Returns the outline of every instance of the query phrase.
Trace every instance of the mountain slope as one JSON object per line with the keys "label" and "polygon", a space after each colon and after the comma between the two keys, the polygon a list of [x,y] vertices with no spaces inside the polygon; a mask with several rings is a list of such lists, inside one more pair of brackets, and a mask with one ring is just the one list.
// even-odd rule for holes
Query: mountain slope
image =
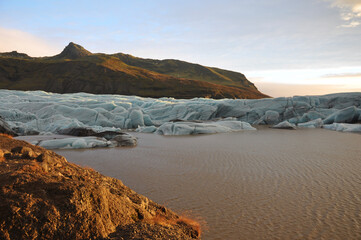
{"label": "mountain slope", "polygon": [[201,97],[224,98],[257,98],[268,97],[258,91],[254,85],[245,78],[243,74],[215,68],[211,68],[176,60],[162,60],[164,61],[137,58],[120,53],[111,55],[101,54],[93,54],[82,47],[71,42],[61,53],[53,57],[35,58],[28,58],[20,54],[0,54],[0,88],[19,90],[41,90],[59,93],[87,92],[91,93],[135,95],[147,97],[164,97],[187,98]]}
{"label": "mountain slope", "polygon": [[243,74],[217,68],[207,67],[198,64],[194,64],[183,61],[170,59],[164,60],[158,60],[137,58],[127,54],[118,53],[111,55],[118,58],[125,63],[129,65],[134,66],[140,67],[148,70],[180,78],[185,78],[220,84],[228,86],[245,87],[253,89],[257,89]]}

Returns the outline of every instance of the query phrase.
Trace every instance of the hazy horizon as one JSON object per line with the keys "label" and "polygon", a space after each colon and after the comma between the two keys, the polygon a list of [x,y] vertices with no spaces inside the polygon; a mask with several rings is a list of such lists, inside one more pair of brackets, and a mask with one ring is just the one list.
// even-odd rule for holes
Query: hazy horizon
{"label": "hazy horizon", "polygon": [[241,72],[263,92],[274,97],[300,95],[314,95],[341,92],[361,92],[361,45],[359,41],[361,37],[361,0],[307,0],[300,2],[295,0],[259,1],[200,1],[194,2],[186,0],[179,4],[161,0],[151,2],[141,1],[124,2],[120,1],[108,1],[101,4],[95,1],[71,1],[53,2],[39,0],[31,2],[25,1],[0,2],[2,13],[0,17],[0,52],[16,51],[26,53],[33,57],[57,55],[71,41],[81,45],[93,53],[112,53],[121,52],[144,58],[165,59],[177,59],[189,62]]}

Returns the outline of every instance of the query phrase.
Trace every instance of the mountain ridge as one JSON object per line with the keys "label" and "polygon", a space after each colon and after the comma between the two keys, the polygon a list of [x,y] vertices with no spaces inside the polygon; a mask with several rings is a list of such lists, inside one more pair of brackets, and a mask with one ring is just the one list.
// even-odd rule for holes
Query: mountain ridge
{"label": "mountain ridge", "polygon": [[99,94],[113,94],[134,95],[146,97],[164,97],[187,98],[201,97],[222,98],[258,98],[269,97],[260,92],[243,74],[227,70],[204,66],[174,59],[160,60],[137,58],[128,54],[118,53],[112,54],[92,53],[76,43],[70,42],[60,54],[50,57],[32,58],[19,53],[15,54],[0,54],[0,88],[19,90],[42,90],[51,92],[62,93],[85,92]]}

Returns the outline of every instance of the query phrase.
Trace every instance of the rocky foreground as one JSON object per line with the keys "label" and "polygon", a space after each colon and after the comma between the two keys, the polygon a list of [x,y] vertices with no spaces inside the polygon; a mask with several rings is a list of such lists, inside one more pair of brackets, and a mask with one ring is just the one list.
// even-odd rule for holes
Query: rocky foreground
{"label": "rocky foreground", "polygon": [[5,135],[0,135],[0,239],[198,239],[200,235],[200,227],[198,223],[187,218],[178,216],[173,212],[126,187],[120,180],[104,176],[90,168],[84,168],[68,162],[65,158],[51,151],[30,144],[26,142],[13,139]]}

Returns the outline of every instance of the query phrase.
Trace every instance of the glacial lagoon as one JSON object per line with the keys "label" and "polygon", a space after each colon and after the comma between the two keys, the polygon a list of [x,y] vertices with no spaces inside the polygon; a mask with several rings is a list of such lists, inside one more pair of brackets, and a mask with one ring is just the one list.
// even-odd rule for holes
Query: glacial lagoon
{"label": "glacial lagoon", "polygon": [[[56,151],[72,162],[93,168],[105,175],[117,178],[139,193],[180,213],[187,212],[206,221],[208,230],[203,234],[204,239],[361,239],[361,93],[347,93],[318,96],[299,96],[283,98],[251,100],[241,99],[225,99],[219,100],[205,99],[178,100],[170,98],[154,99],[133,96],[78,94],[55,94],[38,91],[28,92],[0,90],[0,114],[13,130],[22,135],[41,134],[36,136],[21,136],[22,139],[52,148],[69,148]],[[137,147],[118,147],[112,139],[88,137],[56,140],[49,142],[39,140],[52,139],[53,134],[65,134],[72,131],[92,131],[96,133],[108,132],[119,134],[132,128],[138,130],[125,136],[131,141],[138,139]],[[296,130],[272,129],[262,124],[284,128],[296,128]],[[70,148],[91,148],[78,150]]]}
{"label": "glacial lagoon", "polygon": [[361,134],[336,132],[323,129],[309,129],[287,130],[271,129],[267,127],[257,127],[258,131],[249,131],[190,136],[163,136],[154,134],[132,133],[138,140],[138,146],[134,148],[112,148],[77,150],[56,150],[72,162],[93,168],[103,174],[120,179],[129,187],[157,202],[163,204],[180,213],[190,211],[193,216],[200,217],[207,222],[208,230],[203,233],[203,239],[361,239]]}

